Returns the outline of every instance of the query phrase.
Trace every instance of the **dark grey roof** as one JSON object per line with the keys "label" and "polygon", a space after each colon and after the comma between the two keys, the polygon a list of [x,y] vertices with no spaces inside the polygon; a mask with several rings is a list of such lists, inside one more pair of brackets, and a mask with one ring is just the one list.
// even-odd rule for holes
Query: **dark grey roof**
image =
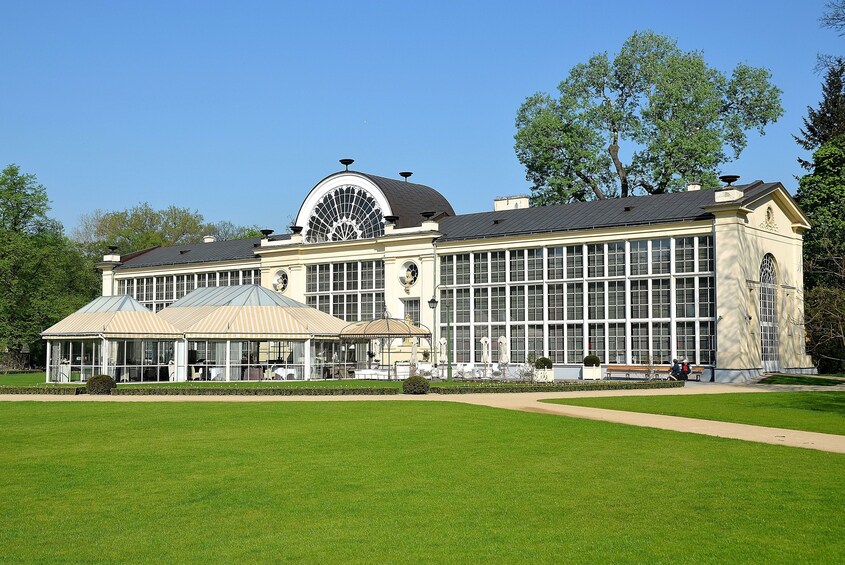
{"label": "dark grey roof", "polygon": [[[439,222],[440,231],[444,234],[440,241],[452,241],[524,234],[581,230],[712,219],[713,215],[704,208],[716,205],[714,189],[592,201],[588,202],[469,214],[444,218]],[[753,201],[781,186],[780,183],[766,183],[756,181],[745,185],[737,185],[733,188],[745,191],[741,203]],[[727,205],[737,205],[737,201]]]}
{"label": "dark grey roof", "polygon": [[254,248],[261,240],[257,238],[181,245],[166,247],[156,247],[134,256],[119,265],[115,269],[126,269],[183,264],[249,259],[255,257]]}
{"label": "dark grey roof", "polygon": [[357,173],[366,177],[379,187],[389,202],[394,215],[399,217],[394,227],[400,228],[418,226],[422,223],[423,219],[420,213],[425,212],[435,212],[435,217],[444,213],[450,216],[455,216],[454,211],[450,203],[437,190],[425,185],[377,176],[364,173]]}

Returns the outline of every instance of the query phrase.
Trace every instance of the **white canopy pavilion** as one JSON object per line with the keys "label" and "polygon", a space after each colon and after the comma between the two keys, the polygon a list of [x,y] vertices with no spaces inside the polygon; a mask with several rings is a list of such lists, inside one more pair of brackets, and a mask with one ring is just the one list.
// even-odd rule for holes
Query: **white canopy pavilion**
{"label": "white canopy pavilion", "polygon": [[176,380],[205,380],[226,381],[271,379],[286,380],[319,378],[333,374],[331,365],[344,359],[337,336],[347,322],[257,285],[198,288],[158,313],[158,317],[176,327],[185,336],[177,349]]}
{"label": "white canopy pavilion", "polygon": [[46,378],[47,382],[61,382],[84,381],[96,374],[109,374],[117,380],[146,381],[169,380],[172,375],[175,343],[181,338],[181,332],[164,319],[158,317],[129,295],[99,297],[74,313],[42,332],[42,338],[48,341]]}

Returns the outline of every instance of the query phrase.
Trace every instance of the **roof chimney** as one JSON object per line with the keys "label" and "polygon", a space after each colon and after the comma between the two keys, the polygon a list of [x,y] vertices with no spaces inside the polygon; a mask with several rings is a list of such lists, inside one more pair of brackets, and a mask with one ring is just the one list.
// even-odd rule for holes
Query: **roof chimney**
{"label": "roof chimney", "polygon": [[692,182],[687,185],[686,191],[688,192],[697,191],[701,190],[701,184],[697,182]]}
{"label": "roof chimney", "polygon": [[530,205],[530,200],[528,196],[524,195],[518,195],[512,196],[499,197],[494,199],[494,211],[528,208]]}
{"label": "roof chimney", "polygon": [[346,158],[344,158],[339,160],[340,163],[345,166],[345,170],[348,171],[351,164],[354,163],[354,159]]}
{"label": "roof chimney", "polygon": [[407,171],[402,171],[404,172],[400,172],[399,175],[404,178],[405,182],[407,182],[409,177],[414,173]]}
{"label": "roof chimney", "polygon": [[213,236],[211,235],[207,235],[203,237],[203,243],[214,243],[216,240],[217,239]]}

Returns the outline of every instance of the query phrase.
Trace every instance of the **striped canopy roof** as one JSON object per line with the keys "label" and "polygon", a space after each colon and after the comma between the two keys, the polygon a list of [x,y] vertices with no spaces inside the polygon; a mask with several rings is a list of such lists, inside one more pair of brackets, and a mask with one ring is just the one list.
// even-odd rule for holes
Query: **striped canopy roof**
{"label": "striped canopy roof", "polygon": [[180,337],[181,332],[168,322],[158,317],[130,296],[105,296],[96,299],[69,316],[42,332],[42,337],[48,339],[62,339],[87,338],[99,336],[117,338],[175,338]]}
{"label": "striped canopy roof", "polygon": [[401,319],[387,318],[374,319],[376,320],[356,322],[351,324],[347,324],[340,333],[341,338],[351,338],[366,339],[382,337],[413,337],[417,336],[422,337],[430,336],[430,332],[426,329],[414,325]]}
{"label": "striped canopy roof", "polygon": [[305,339],[316,336],[335,337],[349,323],[293,300],[279,295],[268,289],[255,285],[200,288],[161,311],[156,315],[170,323],[184,333],[187,338],[226,339],[298,338]]}

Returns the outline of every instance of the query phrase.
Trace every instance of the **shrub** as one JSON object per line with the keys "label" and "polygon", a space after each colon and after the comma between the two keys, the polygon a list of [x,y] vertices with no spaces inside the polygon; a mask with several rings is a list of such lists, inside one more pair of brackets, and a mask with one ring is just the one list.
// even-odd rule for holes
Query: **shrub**
{"label": "shrub", "polygon": [[403,381],[403,394],[425,394],[429,391],[430,385],[426,379],[420,376],[413,376]]}
{"label": "shrub", "polygon": [[224,386],[202,387],[178,386],[149,386],[137,387],[129,386],[116,388],[112,391],[112,395],[133,396],[177,395],[182,396],[335,396],[358,395],[399,395],[399,388],[373,387],[345,387],[329,388],[272,387],[264,388]]}
{"label": "shrub", "polygon": [[445,395],[450,394],[499,393],[592,391],[607,390],[626,390],[680,388],[685,385],[685,381],[639,381],[633,382],[615,381],[611,382],[603,381],[591,381],[585,382],[575,381],[573,382],[539,383],[518,382],[506,383],[486,383],[474,386],[435,386],[431,388],[432,393]]}
{"label": "shrub", "polygon": [[95,395],[104,394],[110,394],[112,389],[116,387],[116,384],[113,378],[108,375],[95,375],[89,379],[86,384],[87,393]]}
{"label": "shrub", "polygon": [[552,360],[546,357],[541,357],[536,359],[534,363],[534,368],[541,370],[547,369],[551,369],[553,365]]}
{"label": "shrub", "polygon": [[86,394],[86,386],[55,385],[49,384],[42,385],[0,386],[0,394],[38,394],[61,395],[69,395]]}
{"label": "shrub", "polygon": [[588,366],[595,367],[600,366],[601,362],[600,358],[595,355],[587,355],[583,361],[583,366]]}

